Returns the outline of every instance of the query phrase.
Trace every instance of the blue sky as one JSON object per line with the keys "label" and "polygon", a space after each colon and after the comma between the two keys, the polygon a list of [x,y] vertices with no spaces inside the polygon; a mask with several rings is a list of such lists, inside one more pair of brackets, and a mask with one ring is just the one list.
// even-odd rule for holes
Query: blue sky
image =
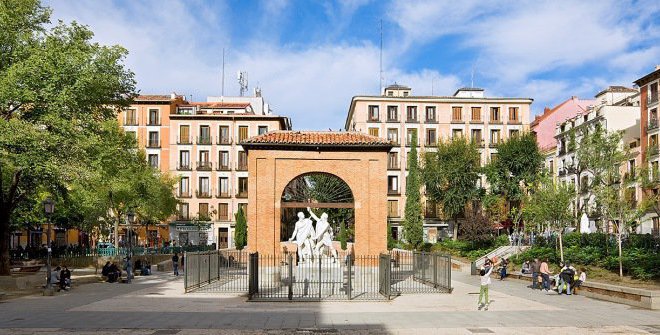
{"label": "blue sky", "polygon": [[276,113],[291,117],[295,129],[340,129],[343,125],[351,97],[360,94],[379,94],[379,24],[383,24],[383,64],[385,84],[398,83],[411,86],[415,95],[451,95],[458,87],[469,86],[473,72],[475,86],[485,88],[488,96],[534,97],[533,111],[538,114],[546,106],[553,106],[574,95],[587,98],[609,85],[632,86],[632,81],[653,70],[660,62],[660,1],[490,1],[372,0],[304,1],[272,0],[259,1],[163,0],[45,0],[45,4],[53,8],[53,20],[75,21],[91,26],[99,43],[123,45],[131,52],[125,62],[135,73],[141,93],[175,93],[192,95],[194,101],[204,101],[207,96],[221,94],[222,49],[226,48],[225,95],[238,95],[236,71],[248,71],[250,91],[258,85]]}

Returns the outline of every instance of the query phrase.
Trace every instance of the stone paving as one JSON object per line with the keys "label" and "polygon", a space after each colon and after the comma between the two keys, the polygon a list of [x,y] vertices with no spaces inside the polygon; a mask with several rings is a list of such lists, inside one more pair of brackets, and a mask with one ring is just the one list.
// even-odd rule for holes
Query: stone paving
{"label": "stone paving", "polygon": [[459,272],[453,272],[454,293],[450,294],[405,295],[388,302],[296,302],[288,303],[246,302],[245,296],[202,293],[198,294],[183,294],[183,278],[162,273],[147,277],[138,277],[132,285],[100,283],[79,286],[68,292],[60,293],[53,297],[31,296],[10,300],[0,301],[0,334],[133,334],[312,334],[478,334],[482,333],[515,334],[660,334],[660,312],[640,309],[628,306],[590,299],[582,296],[568,296],[529,290],[521,281],[493,281],[490,291],[491,305],[489,311],[478,311],[476,303],[478,298],[478,278]]}

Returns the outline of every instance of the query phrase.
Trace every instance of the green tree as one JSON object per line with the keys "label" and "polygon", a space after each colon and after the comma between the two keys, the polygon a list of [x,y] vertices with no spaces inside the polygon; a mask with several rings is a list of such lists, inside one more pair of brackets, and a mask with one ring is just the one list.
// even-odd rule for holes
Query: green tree
{"label": "green tree", "polygon": [[235,227],[235,241],[236,249],[241,250],[247,245],[247,224],[246,220],[245,215],[242,208],[239,208],[238,212],[235,215],[236,224]]}
{"label": "green tree", "polygon": [[117,46],[107,47],[92,42],[92,31],[75,23],[68,25],[61,23],[48,29],[50,10],[42,6],[38,0],[4,0],[0,5],[0,275],[9,275],[9,244],[10,224],[15,221],[16,210],[25,201],[32,202],[45,192],[62,198],[74,180],[85,178],[89,170],[89,138],[97,135],[101,121],[114,120],[118,109],[129,104],[135,90],[133,74],[124,67],[123,62],[127,50]]}
{"label": "green tree", "polygon": [[388,221],[387,228],[387,249],[390,250],[391,250],[396,247],[396,242],[393,237],[392,234],[391,224]]}
{"label": "green tree", "polygon": [[408,175],[406,181],[406,201],[404,213],[404,238],[411,248],[417,249],[423,244],[423,224],[421,200],[421,191],[420,170],[418,162],[417,145],[417,131],[413,129],[411,145],[411,149],[408,155]]}
{"label": "green tree", "polygon": [[346,250],[347,248],[347,240],[348,236],[347,229],[344,222],[342,221],[340,225],[339,236],[340,246],[342,250]]}
{"label": "green tree", "polygon": [[426,152],[425,157],[425,163],[423,171],[423,176],[427,197],[433,201],[441,205],[445,216],[454,220],[454,227],[453,238],[457,240],[458,232],[458,217],[464,216],[467,205],[473,200],[478,199],[482,190],[477,185],[480,169],[480,155],[475,142],[468,142],[464,137],[448,141],[439,141],[436,152]]}
{"label": "green tree", "polygon": [[560,256],[561,260],[564,260],[562,236],[564,229],[574,221],[573,210],[573,201],[576,195],[574,187],[568,184],[560,183],[555,183],[549,178],[545,178],[534,186],[526,206],[522,210],[522,214],[529,224],[537,224],[542,227],[546,228],[557,233],[559,238]]}

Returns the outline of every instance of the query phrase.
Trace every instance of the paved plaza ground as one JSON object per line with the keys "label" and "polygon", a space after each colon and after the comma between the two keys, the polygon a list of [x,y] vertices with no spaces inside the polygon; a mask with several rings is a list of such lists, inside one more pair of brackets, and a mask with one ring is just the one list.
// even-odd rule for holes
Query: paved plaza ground
{"label": "paved plaza ground", "polygon": [[448,294],[404,295],[388,302],[334,302],[280,303],[246,302],[246,297],[226,294],[183,294],[183,278],[161,273],[148,277],[139,277],[131,284],[96,283],[79,286],[68,292],[58,293],[53,297],[32,296],[0,301],[0,334],[152,334],[156,335],[179,334],[413,334],[646,334],[660,334],[660,312],[640,309],[624,305],[595,300],[581,296],[566,296],[529,290],[524,283],[516,280],[494,281],[490,291],[491,305],[488,311],[477,311],[478,285],[479,279],[460,272],[453,272],[454,293]]}

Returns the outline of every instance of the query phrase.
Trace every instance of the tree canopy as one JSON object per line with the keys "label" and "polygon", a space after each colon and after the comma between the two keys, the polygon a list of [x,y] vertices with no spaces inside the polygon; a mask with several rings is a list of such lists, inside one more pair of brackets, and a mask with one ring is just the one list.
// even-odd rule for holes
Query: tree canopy
{"label": "tree canopy", "polygon": [[406,200],[404,214],[404,238],[411,248],[417,249],[423,244],[423,223],[421,201],[421,189],[420,170],[418,161],[417,142],[417,132],[415,129],[412,134],[411,143],[411,149],[408,155],[408,175],[406,179]]}

